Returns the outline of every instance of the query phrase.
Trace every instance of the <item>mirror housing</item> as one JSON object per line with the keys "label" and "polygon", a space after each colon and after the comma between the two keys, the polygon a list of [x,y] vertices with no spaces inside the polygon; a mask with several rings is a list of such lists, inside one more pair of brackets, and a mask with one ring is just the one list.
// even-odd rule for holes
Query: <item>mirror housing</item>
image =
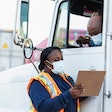
{"label": "mirror housing", "polygon": [[32,57],[33,51],[33,43],[31,39],[30,38],[26,38],[24,41],[23,48],[24,57],[27,59],[30,59]]}
{"label": "mirror housing", "polygon": [[17,6],[16,13],[15,22],[15,26],[13,35],[14,41],[15,44],[21,46],[21,48],[23,44],[25,39],[28,38],[28,23],[29,9],[29,0],[17,0]]}

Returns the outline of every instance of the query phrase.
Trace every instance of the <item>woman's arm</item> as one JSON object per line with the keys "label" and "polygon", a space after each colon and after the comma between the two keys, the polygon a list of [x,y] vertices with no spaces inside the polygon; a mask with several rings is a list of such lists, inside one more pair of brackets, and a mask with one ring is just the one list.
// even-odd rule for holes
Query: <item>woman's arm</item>
{"label": "woman's arm", "polygon": [[40,84],[41,83],[37,81],[33,81],[31,85],[29,94],[35,108],[40,112],[47,111],[52,112],[50,111],[55,112],[56,112],[63,108],[64,108],[71,102],[69,101],[73,101],[73,99],[69,91],[67,91],[60,95],[54,98],[50,98],[50,96],[46,89]]}

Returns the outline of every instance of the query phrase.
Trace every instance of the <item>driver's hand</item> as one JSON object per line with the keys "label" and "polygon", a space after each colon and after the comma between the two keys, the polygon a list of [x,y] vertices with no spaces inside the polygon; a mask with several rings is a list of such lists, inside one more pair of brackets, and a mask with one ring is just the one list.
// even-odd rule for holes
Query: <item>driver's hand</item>
{"label": "driver's hand", "polygon": [[90,40],[90,37],[87,36],[83,37],[85,36],[80,36],[76,39],[76,43],[79,44],[89,44]]}

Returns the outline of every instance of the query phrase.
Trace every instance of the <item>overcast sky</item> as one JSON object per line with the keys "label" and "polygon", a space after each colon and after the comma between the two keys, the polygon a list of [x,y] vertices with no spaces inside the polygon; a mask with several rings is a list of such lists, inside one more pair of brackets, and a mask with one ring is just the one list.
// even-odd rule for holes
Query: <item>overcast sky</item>
{"label": "overcast sky", "polygon": [[0,29],[13,29],[14,27],[14,22],[15,16],[14,18],[15,14],[16,4],[16,0],[0,0]]}

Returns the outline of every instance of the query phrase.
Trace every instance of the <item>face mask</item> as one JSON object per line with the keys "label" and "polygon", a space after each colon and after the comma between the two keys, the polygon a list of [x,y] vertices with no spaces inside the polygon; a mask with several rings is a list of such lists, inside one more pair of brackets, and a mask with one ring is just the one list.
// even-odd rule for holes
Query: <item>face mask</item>
{"label": "face mask", "polygon": [[92,39],[95,45],[101,45],[102,41],[102,34],[100,33],[94,36],[91,36]]}
{"label": "face mask", "polygon": [[48,62],[53,65],[53,69],[51,69],[48,65],[48,69],[49,67],[53,73],[56,74],[60,74],[64,72],[64,61],[63,60],[54,62],[52,63],[47,60],[47,62]]}

